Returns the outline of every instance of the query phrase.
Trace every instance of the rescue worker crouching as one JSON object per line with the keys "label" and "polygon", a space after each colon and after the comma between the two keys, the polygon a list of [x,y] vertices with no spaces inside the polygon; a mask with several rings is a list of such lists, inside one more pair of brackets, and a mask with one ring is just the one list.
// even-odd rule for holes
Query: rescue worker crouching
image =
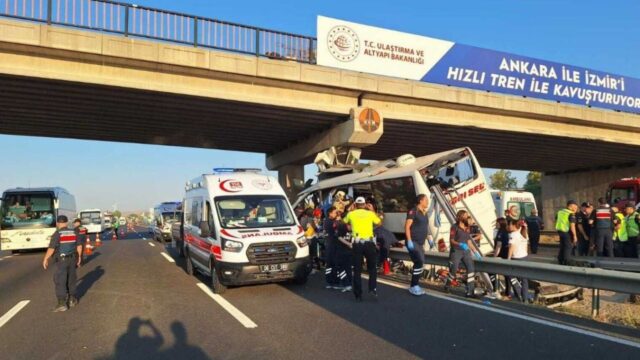
{"label": "rescue worker crouching", "polygon": [[362,301],[362,282],[361,278],[363,258],[366,259],[369,278],[368,287],[369,292],[373,297],[377,297],[377,273],[376,269],[377,259],[377,250],[373,230],[374,226],[380,225],[381,221],[375,213],[371,210],[366,208],[366,200],[362,197],[358,197],[355,201],[355,210],[351,211],[344,217],[343,222],[350,225],[353,236],[353,242],[352,246],[353,252],[354,271],[353,276],[353,289],[356,301]]}
{"label": "rescue worker crouching", "polygon": [[68,218],[63,215],[57,217],[57,229],[52,236],[42,264],[45,271],[48,267],[50,258],[55,255],[56,269],[54,275],[55,292],[58,302],[53,311],[58,312],[65,311],[69,308],[77,305],[78,301],[76,297],[76,280],[77,282],[76,268],[81,265],[82,246],[80,237],[76,235],[75,231],[68,228]]}
{"label": "rescue worker crouching", "polygon": [[428,237],[431,244],[433,238],[429,233],[429,221],[427,213],[429,204],[427,196],[424,193],[417,196],[417,202],[416,206],[408,211],[405,224],[406,246],[412,261],[413,265],[411,281],[411,285],[409,291],[412,295],[419,296],[426,293],[419,285],[419,280],[424,271],[424,245]]}
{"label": "rescue worker crouching", "polygon": [[473,258],[472,254],[480,254],[473,243],[471,236],[469,224],[470,217],[467,211],[463,210],[459,210],[456,215],[456,224],[452,226],[450,236],[449,274],[445,283],[445,291],[448,292],[451,284],[455,279],[460,263],[463,262],[466,268],[467,272],[466,297],[475,297],[474,291],[475,289],[475,272]]}
{"label": "rescue worker crouching", "polygon": [[565,208],[559,211],[556,216],[556,230],[558,231],[560,243],[558,257],[559,264],[566,265],[568,260],[572,253],[574,247],[577,243],[576,221],[576,213],[578,206],[576,202],[572,200],[569,200]]}

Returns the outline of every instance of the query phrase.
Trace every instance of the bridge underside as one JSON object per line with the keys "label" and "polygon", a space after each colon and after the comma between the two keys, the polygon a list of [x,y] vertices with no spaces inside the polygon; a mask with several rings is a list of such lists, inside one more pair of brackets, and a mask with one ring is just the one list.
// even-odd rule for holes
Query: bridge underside
{"label": "bridge underside", "polygon": [[[295,143],[345,120],[347,115],[255,104],[132,89],[25,77],[2,75],[0,79],[0,132],[7,134],[69,138],[210,148],[272,154],[285,149]],[[363,159],[386,159],[405,153],[420,155],[468,145],[473,149],[482,165],[487,167],[545,171],[550,172],[597,168],[601,166],[634,162],[640,157],[640,147],[612,143],[464,127],[412,122],[386,118],[384,133],[379,143],[363,150]]]}

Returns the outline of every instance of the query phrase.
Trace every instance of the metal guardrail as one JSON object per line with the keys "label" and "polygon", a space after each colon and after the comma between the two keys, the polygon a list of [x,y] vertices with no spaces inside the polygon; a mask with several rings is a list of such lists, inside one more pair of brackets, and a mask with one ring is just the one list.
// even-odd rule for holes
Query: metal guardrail
{"label": "metal guardrail", "polygon": [[[493,258],[483,258],[474,261],[476,271],[520,277],[593,289],[609,290],[617,292],[632,294],[640,293],[640,274],[635,273],[594,268],[575,267],[525,261],[515,261]],[[425,255],[425,263],[440,266],[448,266],[448,254],[428,251]],[[411,260],[407,251],[392,249],[389,256],[395,260]]]}
{"label": "metal guardrail", "polygon": [[183,44],[272,58],[291,60],[308,63],[316,63],[316,39],[312,37],[271,30],[170,11],[107,0],[0,0],[0,16],[93,30]]}

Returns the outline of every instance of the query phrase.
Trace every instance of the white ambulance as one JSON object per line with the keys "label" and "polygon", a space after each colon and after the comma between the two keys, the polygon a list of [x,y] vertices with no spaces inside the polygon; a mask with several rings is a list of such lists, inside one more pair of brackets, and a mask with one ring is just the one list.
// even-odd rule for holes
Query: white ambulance
{"label": "white ambulance", "polygon": [[2,205],[0,209],[1,224],[0,231],[0,250],[9,250],[16,251],[24,249],[32,249],[47,248],[52,235],[56,229],[56,217],[64,214],[71,222],[76,215],[76,205],[74,196],[64,189],[59,187],[42,188],[18,188],[6,190],[2,196]]}
{"label": "white ambulance", "polygon": [[471,149],[466,147],[420,157],[407,154],[393,160],[379,161],[359,165],[352,173],[322,180],[301,192],[294,206],[305,207],[312,206],[327,209],[335,200],[338,193],[343,194],[352,199],[361,196],[371,200],[377,210],[384,213],[383,225],[389,230],[397,234],[400,239],[404,239],[404,228],[407,211],[416,205],[417,194],[425,194],[430,197],[429,211],[430,229],[436,244],[441,245],[439,250],[443,251],[448,248],[451,225],[440,207],[436,202],[430,189],[436,183],[442,190],[446,197],[456,210],[468,210],[476,221],[483,235],[479,245],[482,253],[487,254],[493,252],[493,229],[496,220],[495,210],[483,172]]}
{"label": "white ambulance", "polygon": [[522,219],[531,215],[531,211],[537,209],[534,195],[529,192],[513,190],[507,191],[495,190],[491,190],[491,194],[495,205],[497,217],[506,217],[508,211],[508,216],[515,219]]}
{"label": "white ambulance", "polygon": [[197,271],[210,276],[212,289],[217,293],[225,292],[226,286],[292,280],[302,284],[306,281],[311,269],[308,244],[283,190],[275,178],[260,173],[260,169],[214,169],[214,174],[205,174],[187,182],[183,205],[184,215],[183,233],[187,272],[191,274]]}

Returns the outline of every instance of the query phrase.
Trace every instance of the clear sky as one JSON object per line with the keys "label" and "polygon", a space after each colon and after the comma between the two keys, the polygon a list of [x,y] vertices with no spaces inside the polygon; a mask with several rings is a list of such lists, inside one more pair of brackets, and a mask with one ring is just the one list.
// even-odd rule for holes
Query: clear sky
{"label": "clear sky", "polygon": [[[274,1],[156,0],[135,2],[142,5],[306,35],[315,35],[316,16],[321,15],[498,50],[640,78],[640,26],[638,22],[640,2],[632,0],[584,1],[554,0],[520,1],[507,0],[409,1],[280,0]],[[147,209],[157,202],[180,199],[184,181],[219,166],[264,167],[264,155],[163,146],[9,136],[0,135],[0,147],[2,154],[2,170],[0,174],[0,187],[60,185],[67,188],[76,195],[79,208],[96,207],[110,209],[116,203],[121,210]],[[314,175],[315,167],[307,166],[307,177]],[[525,173],[517,172],[521,186]],[[73,158],[74,172],[67,167]],[[0,128],[2,124],[2,112],[0,108]]]}

